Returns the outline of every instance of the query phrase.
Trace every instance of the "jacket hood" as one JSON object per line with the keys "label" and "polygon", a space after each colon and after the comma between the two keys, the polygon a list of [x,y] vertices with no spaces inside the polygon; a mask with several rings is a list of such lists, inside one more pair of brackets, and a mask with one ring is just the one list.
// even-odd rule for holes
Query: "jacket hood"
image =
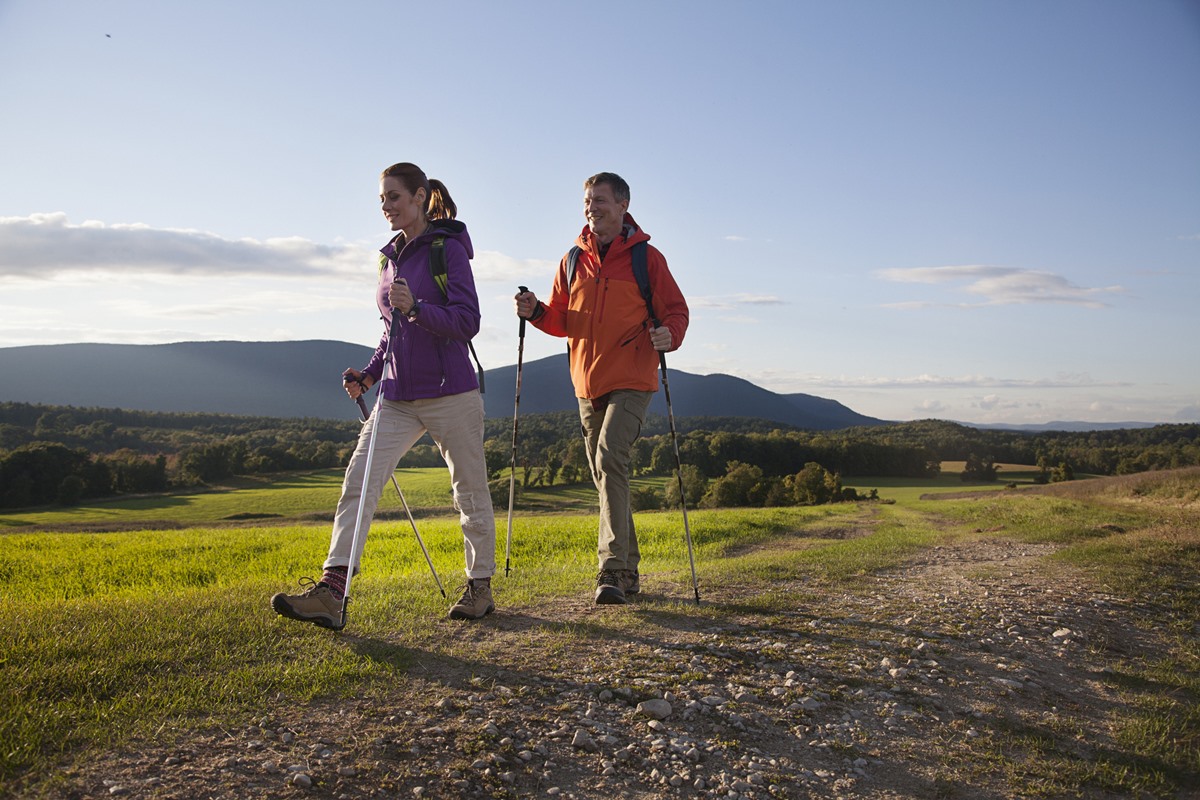
{"label": "jacket hood", "polygon": [[[463,246],[469,259],[474,259],[473,246],[466,225],[462,221],[440,219],[432,221],[430,227],[413,241],[416,243],[427,243],[437,236],[455,239]],[[401,230],[379,251],[386,257],[394,259],[404,244],[404,234]]]}

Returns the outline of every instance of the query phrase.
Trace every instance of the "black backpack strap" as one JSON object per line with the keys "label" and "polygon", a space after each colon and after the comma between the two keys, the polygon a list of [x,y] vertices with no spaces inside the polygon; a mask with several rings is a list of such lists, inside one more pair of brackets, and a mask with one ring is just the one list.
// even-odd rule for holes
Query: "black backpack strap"
{"label": "black backpack strap", "polygon": [[659,321],[656,316],[652,304],[652,293],[648,273],[647,255],[648,245],[645,241],[637,242],[631,249],[632,270],[641,295],[646,305],[649,316],[657,328]]}
{"label": "black backpack strap", "polygon": [[[431,276],[439,288],[444,298],[448,298],[447,279],[447,270],[445,250],[445,236],[436,236],[431,243],[430,250],[429,267]],[[477,367],[477,373],[480,393],[484,394],[484,371],[471,341],[469,339],[467,344],[471,355]]]}
{"label": "black backpack strap", "polygon": [[572,285],[576,270],[577,263],[580,253],[580,248],[576,245],[571,248],[567,256],[567,260],[566,287],[569,294]]}

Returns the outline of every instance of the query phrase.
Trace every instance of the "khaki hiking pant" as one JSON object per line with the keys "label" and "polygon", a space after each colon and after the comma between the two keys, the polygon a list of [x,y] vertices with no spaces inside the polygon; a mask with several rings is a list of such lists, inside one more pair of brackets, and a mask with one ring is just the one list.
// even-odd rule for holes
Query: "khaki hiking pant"
{"label": "khaki hiking pant", "polygon": [[633,445],[638,439],[653,392],[616,389],[603,398],[593,400],[578,398],[582,431],[593,479],[599,495],[598,561],[600,570],[637,570],[641,558],[633,522],[630,493],[630,467]]}
{"label": "khaki hiking pant", "polygon": [[[369,526],[380,499],[400,459],[428,430],[448,465],[452,486],[454,507],[459,511],[464,540],[465,571],[468,578],[489,578],[495,573],[495,547],[496,531],[483,450],[484,408],[481,393],[474,390],[455,395],[411,401],[382,401],[364,424],[346,473],[336,511],[329,554],[323,567],[348,566],[352,561],[357,574]],[[357,551],[351,560],[351,550],[372,429],[377,423],[379,428],[371,461],[371,473],[362,507],[362,520]]]}

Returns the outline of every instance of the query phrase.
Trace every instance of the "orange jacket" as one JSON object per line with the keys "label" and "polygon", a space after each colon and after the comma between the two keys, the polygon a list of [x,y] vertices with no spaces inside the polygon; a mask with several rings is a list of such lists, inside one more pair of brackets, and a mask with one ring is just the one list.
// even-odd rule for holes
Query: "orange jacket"
{"label": "orange jacket", "polygon": [[[530,320],[535,327],[551,335],[567,338],[572,379],[577,397],[595,399],[617,389],[658,391],[659,354],[650,343],[650,318],[632,271],[631,245],[650,239],[627,212],[623,233],[614,239],[602,263],[599,254],[599,243],[586,225],[576,241],[581,249],[572,286],[567,287],[567,256],[560,263],[549,302],[542,305]],[[673,351],[683,342],[689,320],[688,306],[660,251],[647,244],[647,265],[654,311],[660,325],[671,329]]]}

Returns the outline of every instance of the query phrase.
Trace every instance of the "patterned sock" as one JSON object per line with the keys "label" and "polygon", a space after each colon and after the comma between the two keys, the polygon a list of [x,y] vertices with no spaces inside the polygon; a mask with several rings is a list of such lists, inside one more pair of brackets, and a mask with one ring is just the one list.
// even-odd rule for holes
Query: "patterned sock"
{"label": "patterned sock", "polygon": [[347,572],[347,568],[343,566],[334,566],[336,567],[325,568],[320,582],[328,587],[337,599],[341,599],[345,593],[345,589]]}

